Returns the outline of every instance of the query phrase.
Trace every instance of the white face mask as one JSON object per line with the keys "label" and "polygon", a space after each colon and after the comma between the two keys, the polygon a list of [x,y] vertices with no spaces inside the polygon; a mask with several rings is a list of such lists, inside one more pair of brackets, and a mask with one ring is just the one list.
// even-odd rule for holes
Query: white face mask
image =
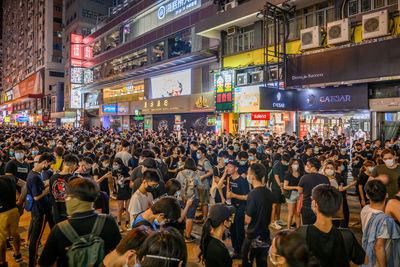
{"label": "white face mask", "polygon": [[305,171],[306,173],[310,173],[311,172],[309,168],[307,167],[309,166],[305,166]]}
{"label": "white face mask", "polygon": [[297,171],[299,169],[299,165],[292,165],[292,169],[295,171]]}
{"label": "white face mask", "polygon": [[384,161],[385,165],[388,167],[392,167],[394,164],[394,159],[388,159]]}
{"label": "white face mask", "polygon": [[328,170],[325,170],[326,175],[331,176],[334,174],[334,170],[330,169],[326,169]]}

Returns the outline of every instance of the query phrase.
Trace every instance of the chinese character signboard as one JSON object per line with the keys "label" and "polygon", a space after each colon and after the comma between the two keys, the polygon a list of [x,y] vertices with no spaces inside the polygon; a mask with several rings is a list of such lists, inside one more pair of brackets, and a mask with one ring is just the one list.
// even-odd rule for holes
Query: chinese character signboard
{"label": "chinese character signboard", "polygon": [[229,71],[224,71],[214,74],[215,100],[215,106],[216,112],[233,112],[234,108],[234,96],[235,78],[234,80],[235,75],[233,70],[227,70]]}
{"label": "chinese character signboard", "polygon": [[300,123],[300,133],[299,135],[300,139],[303,139],[304,136],[307,137],[307,124],[305,123]]}

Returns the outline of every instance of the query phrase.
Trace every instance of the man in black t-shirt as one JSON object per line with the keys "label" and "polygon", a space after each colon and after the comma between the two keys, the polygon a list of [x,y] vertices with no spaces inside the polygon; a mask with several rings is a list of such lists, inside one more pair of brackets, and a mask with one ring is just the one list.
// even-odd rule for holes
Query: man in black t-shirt
{"label": "man in black t-shirt", "polygon": [[305,169],[307,173],[300,178],[298,192],[303,195],[302,207],[301,209],[302,221],[304,225],[313,224],[316,219],[315,215],[311,208],[312,192],[313,188],[321,184],[330,184],[329,179],[325,176],[317,172],[321,167],[320,161],[316,158],[310,158],[307,162]]}
{"label": "man in black t-shirt", "polygon": [[265,167],[261,164],[255,163],[250,166],[248,173],[248,181],[253,185],[254,189],[248,194],[245,219],[245,223],[248,224],[247,235],[243,245],[243,253],[242,266],[252,266],[255,258],[256,260],[257,266],[267,266],[268,248],[270,244],[270,233],[268,227],[271,221],[272,204],[273,200],[272,194],[270,190],[261,183],[265,175],[266,171]]}
{"label": "man in black t-shirt", "polygon": [[321,184],[314,188],[312,192],[312,205],[317,217],[315,224],[301,227],[298,231],[305,239],[311,253],[320,261],[321,267],[350,267],[350,260],[357,265],[367,264],[368,258],[365,252],[354,236],[351,230],[343,228],[337,229],[332,223],[332,216],[340,209],[342,201],[341,193],[336,189],[329,185],[325,185]]}

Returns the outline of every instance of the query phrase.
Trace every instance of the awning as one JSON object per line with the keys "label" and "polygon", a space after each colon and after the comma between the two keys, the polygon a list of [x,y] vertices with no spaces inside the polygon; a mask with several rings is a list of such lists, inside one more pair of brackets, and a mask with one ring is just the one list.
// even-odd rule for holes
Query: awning
{"label": "awning", "polygon": [[51,117],[52,119],[61,118],[75,118],[76,116],[76,112],[74,111],[67,111],[63,112],[57,112],[51,113]]}

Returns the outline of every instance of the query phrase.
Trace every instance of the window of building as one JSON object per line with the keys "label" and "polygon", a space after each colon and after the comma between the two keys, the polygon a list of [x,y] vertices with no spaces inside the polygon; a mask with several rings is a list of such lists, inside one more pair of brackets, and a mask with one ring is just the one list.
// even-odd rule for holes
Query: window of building
{"label": "window of building", "polygon": [[163,60],[164,60],[164,42],[161,42],[151,47],[152,55],[152,63],[159,62]]}
{"label": "window of building", "polygon": [[371,10],[371,0],[361,0],[361,12],[366,12],[370,10]]}
{"label": "window of building", "polygon": [[377,9],[375,8],[380,8],[384,6],[385,4],[385,0],[374,0],[374,8]]}
{"label": "window of building", "polygon": [[185,33],[180,34],[168,39],[168,58],[171,58],[180,56],[191,52],[191,36],[189,32],[185,32]]}
{"label": "window of building", "polygon": [[352,16],[358,14],[359,10],[358,12],[358,4],[359,4],[358,0],[352,0],[354,1],[350,1],[349,4],[348,8],[349,12],[349,16]]}
{"label": "window of building", "polygon": [[49,74],[51,77],[64,77],[64,73],[62,72],[61,72],[50,71]]}
{"label": "window of building", "polygon": [[388,5],[393,5],[398,3],[398,0],[388,0]]}
{"label": "window of building", "polygon": [[314,26],[314,13],[309,13],[311,14],[306,14],[305,17],[305,28],[309,28]]}
{"label": "window of building", "polygon": [[227,37],[227,41],[225,42],[226,46],[225,53],[228,54],[232,54],[241,52],[249,50],[254,48],[254,30],[252,30],[247,32],[233,36],[229,36]]}

